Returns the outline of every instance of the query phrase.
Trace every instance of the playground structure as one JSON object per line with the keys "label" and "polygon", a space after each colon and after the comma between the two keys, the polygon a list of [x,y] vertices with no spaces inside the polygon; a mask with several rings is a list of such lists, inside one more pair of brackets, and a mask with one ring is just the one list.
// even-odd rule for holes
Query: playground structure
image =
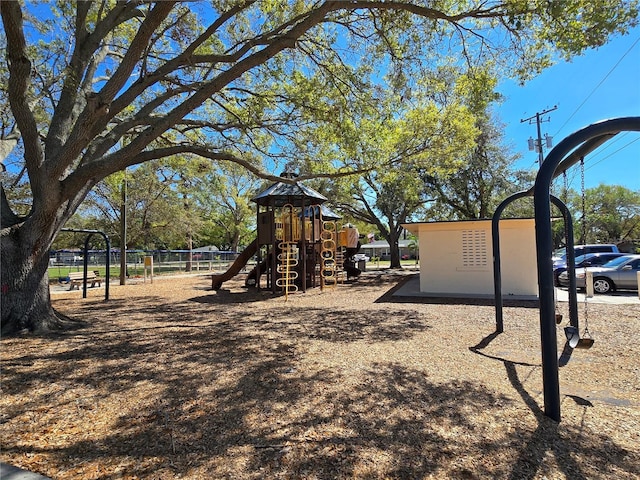
{"label": "playground structure", "polygon": [[251,200],[257,204],[257,237],[240,255],[226,273],[212,276],[212,289],[219,290],[223,283],[238,274],[252,257],[256,256],[256,266],[248,273],[244,286],[260,288],[263,275],[265,280],[264,287],[274,293],[283,292],[286,296],[290,293],[315,287],[334,287],[346,279],[355,278],[361,274],[352,258],[359,249],[357,229],[349,225],[339,230],[336,222],[341,218],[322,204],[328,199],[316,191],[295,180],[296,175],[290,172],[284,172],[281,177],[290,181],[276,182]]}

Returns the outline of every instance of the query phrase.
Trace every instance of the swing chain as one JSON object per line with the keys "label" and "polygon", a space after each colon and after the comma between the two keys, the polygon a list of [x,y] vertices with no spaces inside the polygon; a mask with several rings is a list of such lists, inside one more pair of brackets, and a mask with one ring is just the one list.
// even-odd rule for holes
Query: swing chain
{"label": "swing chain", "polygon": [[[587,230],[586,225],[586,203],[585,180],[585,166],[584,157],[581,157],[580,162],[581,186],[581,205],[582,213],[581,211],[582,221],[582,241],[585,245],[587,243],[586,234]],[[586,293],[586,286],[585,284],[584,307],[584,334],[590,337],[590,333],[588,327],[588,301]],[[586,275],[585,277],[585,283],[586,281]],[[586,272],[586,266],[585,269]]]}
{"label": "swing chain", "polygon": [[[563,173],[563,201],[566,205],[568,201],[568,197],[569,187],[567,174],[565,169]],[[566,221],[564,223],[564,239],[565,247],[567,246],[569,241],[568,234],[568,225]]]}
{"label": "swing chain", "polygon": [[580,163],[581,183],[581,203],[582,225],[582,243],[587,245],[586,232],[587,234],[586,217],[586,205],[585,182],[585,174],[584,157],[581,157]]}

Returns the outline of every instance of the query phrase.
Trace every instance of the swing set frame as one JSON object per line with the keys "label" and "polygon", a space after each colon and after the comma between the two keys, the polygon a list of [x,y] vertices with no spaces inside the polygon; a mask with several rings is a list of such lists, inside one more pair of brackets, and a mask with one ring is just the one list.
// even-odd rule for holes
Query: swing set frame
{"label": "swing set frame", "polygon": [[552,257],[553,250],[550,201],[552,180],[583,159],[589,153],[621,132],[632,131],[640,132],[640,117],[623,117],[603,121],[590,125],[569,135],[551,150],[540,167],[533,187],[538,283],[540,307],[540,319],[544,409],[545,415],[558,422],[561,420],[557,341],[555,313],[555,298]]}

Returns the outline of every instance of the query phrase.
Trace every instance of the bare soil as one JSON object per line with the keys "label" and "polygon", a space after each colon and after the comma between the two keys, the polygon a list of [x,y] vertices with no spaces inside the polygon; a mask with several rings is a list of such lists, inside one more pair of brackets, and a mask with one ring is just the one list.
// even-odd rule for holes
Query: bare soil
{"label": "bare soil", "polygon": [[561,324],[558,328],[562,420],[559,424],[544,416],[538,308],[507,307],[504,311],[505,333],[496,334],[493,306],[425,303],[418,299],[399,299],[389,294],[407,274],[366,272],[358,282],[283,296],[244,289],[242,275],[225,284],[225,291],[211,292],[209,276],[157,279],[152,283],[111,287],[111,300],[103,301],[104,289],[90,289],[86,300],[76,291],[52,296],[56,309],[87,323],[81,329],[53,335],[4,338],[0,344],[2,373],[0,405],[0,460],[57,479],[640,479],[640,306],[590,304],[587,323],[596,343],[590,350],[566,350]]}

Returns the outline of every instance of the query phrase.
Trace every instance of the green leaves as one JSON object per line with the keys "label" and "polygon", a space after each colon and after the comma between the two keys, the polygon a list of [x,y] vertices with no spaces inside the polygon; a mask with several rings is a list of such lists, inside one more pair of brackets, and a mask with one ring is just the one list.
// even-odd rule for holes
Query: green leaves
{"label": "green leaves", "polygon": [[587,237],[580,239],[580,243],[602,243],[630,241],[640,238],[640,192],[630,190],[622,186],[614,185],[601,185],[585,190],[585,211],[582,212],[582,202],[581,195],[575,193],[569,197],[576,224],[574,230],[577,236],[581,234],[584,225]]}
{"label": "green leaves", "polygon": [[[301,0],[246,2],[219,0],[192,4],[165,2],[35,2],[2,4],[3,42],[9,58],[27,57],[33,68],[9,71],[6,64],[0,68],[0,102],[4,102],[1,136],[19,129],[25,141],[10,160],[19,171],[26,165],[35,204],[53,209],[64,206],[64,216],[49,211],[42,215],[63,222],[93,185],[109,175],[136,164],[192,151],[209,152],[208,158],[233,159],[263,176],[276,172],[285,164],[295,160],[305,174],[340,175],[349,171],[361,172],[364,184],[373,184],[394,169],[409,169],[423,176],[444,177],[467,162],[465,155],[477,138],[478,120],[497,97],[493,90],[498,73],[529,78],[560,56],[569,57],[604,42],[611,35],[625,32],[638,21],[638,0],[614,2],[607,0],[507,0],[492,2],[438,0],[403,2],[309,2]],[[19,86],[11,94],[6,85]]]}

